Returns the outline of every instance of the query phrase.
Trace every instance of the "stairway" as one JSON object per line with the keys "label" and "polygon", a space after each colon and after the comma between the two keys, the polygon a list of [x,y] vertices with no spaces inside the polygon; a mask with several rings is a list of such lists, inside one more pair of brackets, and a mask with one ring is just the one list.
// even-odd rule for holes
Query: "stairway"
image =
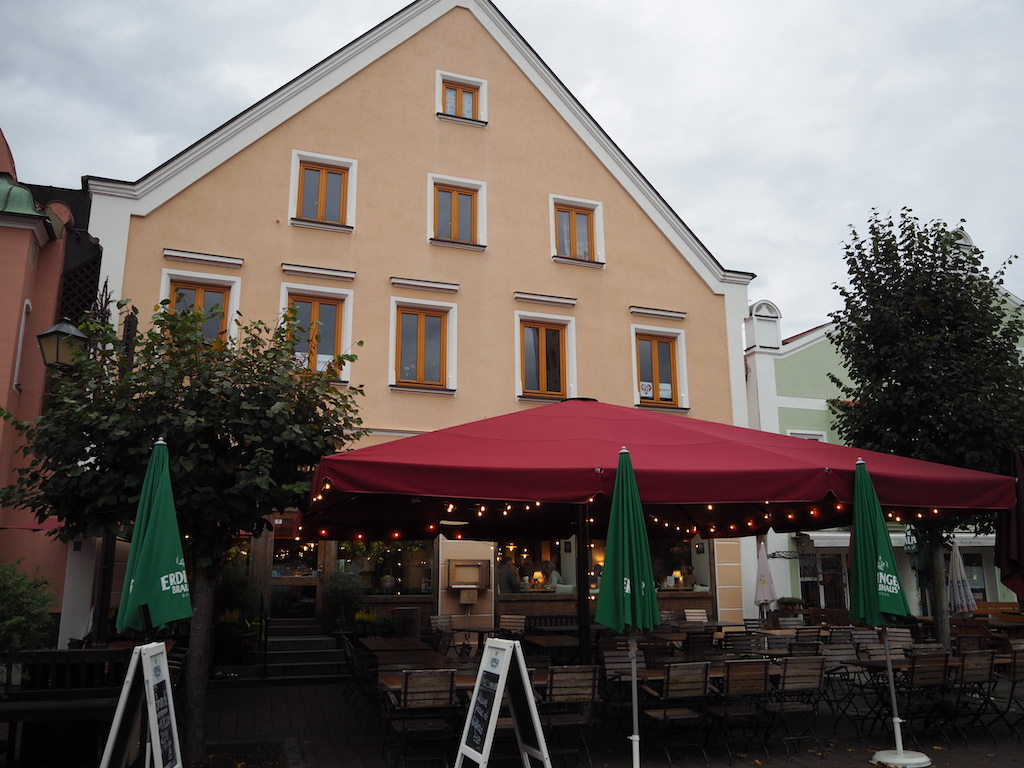
{"label": "stairway", "polygon": [[286,685],[336,682],[348,678],[350,673],[344,654],[333,637],[324,634],[322,627],[316,619],[270,619],[267,629],[266,652],[253,654],[250,664],[245,666],[217,668],[209,683],[215,687],[235,685]]}

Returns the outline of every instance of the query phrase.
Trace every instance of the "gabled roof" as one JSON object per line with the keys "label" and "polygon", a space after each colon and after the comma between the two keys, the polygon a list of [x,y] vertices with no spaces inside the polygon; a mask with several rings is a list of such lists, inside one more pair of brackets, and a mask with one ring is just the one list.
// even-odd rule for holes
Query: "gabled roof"
{"label": "gabled roof", "polygon": [[714,291],[721,292],[716,283],[747,284],[756,276],[752,273],[725,269],[630,161],[490,0],[417,0],[244,111],[133,183],[86,175],[82,185],[94,194],[132,200],[131,211],[139,216],[146,214],[341,84],[454,8],[468,9],[682,254],[692,254],[691,264]]}

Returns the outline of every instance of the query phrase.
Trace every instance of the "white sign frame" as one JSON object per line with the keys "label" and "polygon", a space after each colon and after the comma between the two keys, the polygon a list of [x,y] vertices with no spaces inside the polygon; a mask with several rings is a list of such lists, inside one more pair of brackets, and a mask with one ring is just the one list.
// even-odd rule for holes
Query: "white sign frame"
{"label": "white sign frame", "polygon": [[530,757],[541,761],[545,768],[551,768],[551,762],[535,701],[532,682],[520,642],[492,638],[487,640],[482,654],[476,682],[459,745],[455,768],[462,768],[464,761],[479,768],[487,768],[500,711],[506,692],[523,768],[531,768]]}

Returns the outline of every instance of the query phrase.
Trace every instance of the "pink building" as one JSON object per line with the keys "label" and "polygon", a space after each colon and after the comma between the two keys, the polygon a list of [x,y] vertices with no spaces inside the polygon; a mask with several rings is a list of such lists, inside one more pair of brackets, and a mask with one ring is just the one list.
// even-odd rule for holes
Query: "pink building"
{"label": "pink building", "polygon": [[[76,321],[95,301],[100,252],[98,244],[85,231],[90,207],[84,192],[19,184],[12,153],[0,131],[0,256],[3,260],[4,280],[0,282],[0,406],[18,420],[29,420],[40,415],[47,376],[36,338],[66,315]],[[60,645],[65,647],[67,638],[84,634],[88,630],[94,542],[59,543],[45,534],[31,512],[0,507],[0,562],[20,562],[20,569],[33,574],[37,568],[49,581],[59,600],[53,610],[61,615]],[[21,439],[8,421],[0,422],[0,484],[12,483],[20,457],[16,451]],[[69,593],[71,584],[82,585],[85,594]]]}

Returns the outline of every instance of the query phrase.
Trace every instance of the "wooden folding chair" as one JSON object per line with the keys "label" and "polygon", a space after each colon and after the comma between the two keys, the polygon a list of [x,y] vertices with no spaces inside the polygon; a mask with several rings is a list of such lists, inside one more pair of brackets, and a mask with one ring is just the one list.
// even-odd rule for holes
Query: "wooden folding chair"
{"label": "wooden folding chair", "polygon": [[708,757],[703,745],[703,735],[704,707],[712,690],[709,681],[710,662],[684,662],[666,664],[659,688],[646,684],[639,686],[646,703],[643,713],[649,734],[652,729],[656,731],[670,768],[672,764],[670,747],[698,747],[704,756],[705,764],[709,764]]}

